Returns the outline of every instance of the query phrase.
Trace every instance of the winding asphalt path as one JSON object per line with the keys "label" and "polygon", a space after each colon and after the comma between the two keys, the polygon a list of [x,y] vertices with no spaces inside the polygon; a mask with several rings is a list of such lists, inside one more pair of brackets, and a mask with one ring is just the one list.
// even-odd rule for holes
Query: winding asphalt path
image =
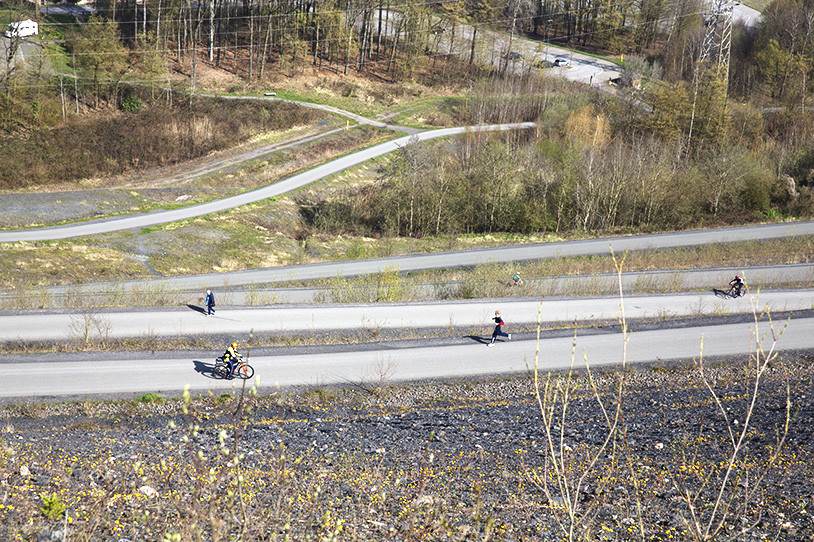
{"label": "winding asphalt path", "polygon": [[463,134],[469,132],[481,132],[529,129],[536,127],[534,123],[518,123],[437,129],[405,136],[345,156],[262,188],[222,199],[172,210],[158,211],[53,227],[26,230],[0,231],[0,243],[8,243],[24,241],[40,241],[64,239],[90,235],[96,235],[135,228],[140,228],[184,220],[232,209],[292,191],[349,168],[394,151],[413,141],[423,141]]}

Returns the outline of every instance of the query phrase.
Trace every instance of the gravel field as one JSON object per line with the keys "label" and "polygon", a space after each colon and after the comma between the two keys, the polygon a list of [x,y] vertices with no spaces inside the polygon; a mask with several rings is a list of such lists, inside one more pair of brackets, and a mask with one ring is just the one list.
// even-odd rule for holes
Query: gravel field
{"label": "gravel field", "polygon": [[[745,359],[707,362],[706,374],[720,406],[691,363],[643,366],[592,375],[541,375],[541,389],[557,390],[556,400],[538,402],[531,377],[391,386],[385,380],[365,387],[284,392],[257,397],[253,394],[168,401],[146,395],[141,401],[11,405],[3,408],[0,426],[0,540],[558,540],[688,540],[711,525],[711,540],[814,540],[814,371],[811,366],[814,353],[785,354],[768,364],[748,420],[754,385],[754,364]],[[733,449],[743,430],[745,439],[726,475]],[[777,439],[783,439],[787,411],[792,424],[776,456]],[[541,406],[551,415],[549,440]],[[618,413],[618,432],[608,431]]]}
{"label": "gravel field", "polygon": [[0,228],[20,228],[53,223],[126,213],[130,212],[132,208],[144,205],[144,200],[129,192],[122,190],[81,190],[77,191],[50,193],[13,193],[0,195]]}

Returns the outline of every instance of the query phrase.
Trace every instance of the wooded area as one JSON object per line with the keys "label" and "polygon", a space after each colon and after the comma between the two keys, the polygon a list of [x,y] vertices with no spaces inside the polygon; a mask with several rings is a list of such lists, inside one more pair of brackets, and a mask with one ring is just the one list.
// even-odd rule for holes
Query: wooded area
{"label": "wooded area", "polygon": [[[261,0],[253,3],[242,0],[122,0],[97,2],[100,12],[80,26],[44,22],[42,28],[66,35],[66,59],[97,92],[115,92],[124,78],[168,83],[167,62],[177,62],[189,79],[189,87],[194,91],[201,61],[255,82],[271,75],[295,76],[307,69],[326,70],[346,74],[350,70],[374,72],[395,81],[411,77],[417,62],[428,57],[434,62],[453,50],[458,57],[473,63],[475,51],[493,44],[484,42],[484,28],[531,36],[543,43],[581,47],[605,54],[638,53],[640,61],[631,60],[631,68],[654,80],[690,81],[705,32],[706,7],[702,0],[467,0],[419,2],[404,0]],[[759,28],[734,27],[729,89],[733,96],[752,99],[756,93],[787,104],[801,104],[810,93],[809,82],[814,65],[814,6],[805,0],[776,0],[765,10]],[[33,86],[22,73],[11,71],[0,82],[7,95],[16,87]],[[82,90],[60,76],[61,92]],[[56,85],[52,74],[39,72],[40,84]]]}
{"label": "wooded area", "polygon": [[[306,202],[314,227],[417,236],[456,231],[517,231],[682,226],[707,221],[742,220],[768,213],[810,215],[810,186],[814,180],[814,124],[810,109],[814,68],[814,4],[806,0],[774,0],[756,28],[735,27],[729,77],[707,72],[693,84],[704,28],[704,8],[700,0],[538,0],[411,2],[404,0],[263,0],[256,2],[229,0],[127,0],[100,5],[100,14],[65,32],[64,56],[69,68],[58,76],[45,70],[8,70],[0,81],[0,128],[25,140],[40,129],[110,104],[136,115],[144,104],[179,100],[172,90],[170,67],[186,75],[188,97],[197,92],[197,72],[203,64],[241,76],[248,84],[326,70],[338,76],[353,75],[392,82],[409,81],[419,72],[432,74],[436,85],[459,79],[465,71],[473,79],[465,107],[455,117],[462,123],[537,121],[542,128],[527,139],[464,139],[450,155],[443,144],[405,150],[384,173],[382,186],[347,194],[340,201]],[[486,28],[537,37],[543,42],[576,45],[601,53],[626,52],[625,70],[645,75],[645,90],[619,99],[597,98],[587,105],[579,93],[559,92],[551,79],[529,73],[520,76],[474,64]],[[439,46],[442,33],[448,38],[446,49]]]}

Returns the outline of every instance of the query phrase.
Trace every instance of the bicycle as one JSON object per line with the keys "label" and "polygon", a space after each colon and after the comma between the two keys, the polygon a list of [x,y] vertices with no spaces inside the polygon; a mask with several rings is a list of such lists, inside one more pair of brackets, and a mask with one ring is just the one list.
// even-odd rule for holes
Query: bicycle
{"label": "bicycle", "polygon": [[730,298],[735,298],[742,297],[745,293],[746,288],[744,284],[736,285],[732,285],[727,293]]}
{"label": "bicycle", "polygon": [[[243,361],[242,357],[234,361],[234,371],[232,377],[237,377],[243,379],[250,379],[254,374],[254,368]],[[229,378],[230,369],[228,362],[224,361],[223,356],[216,358],[214,367],[212,369],[211,373],[214,378],[226,379]]]}

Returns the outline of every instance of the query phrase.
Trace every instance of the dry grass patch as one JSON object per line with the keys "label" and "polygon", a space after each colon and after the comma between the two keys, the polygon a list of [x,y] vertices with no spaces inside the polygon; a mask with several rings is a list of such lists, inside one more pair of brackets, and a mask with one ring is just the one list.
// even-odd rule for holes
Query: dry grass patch
{"label": "dry grass patch", "polygon": [[3,256],[0,260],[0,288],[6,289],[29,288],[44,285],[62,285],[80,283],[90,280],[99,281],[113,279],[139,278],[149,274],[142,264],[125,254],[109,248],[83,245],[60,241],[45,243],[19,243],[3,245]]}

